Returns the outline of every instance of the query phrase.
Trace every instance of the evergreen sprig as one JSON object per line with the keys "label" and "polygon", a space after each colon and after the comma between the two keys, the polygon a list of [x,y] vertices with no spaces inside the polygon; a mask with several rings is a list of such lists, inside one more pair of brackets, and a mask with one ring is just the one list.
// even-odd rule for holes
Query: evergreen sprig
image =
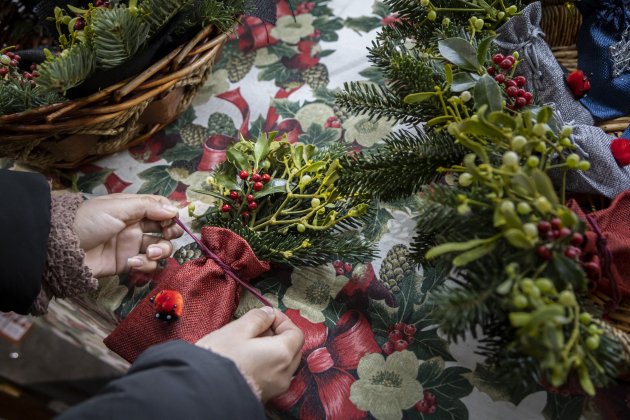
{"label": "evergreen sprig", "polygon": [[181,11],[192,4],[192,0],[144,0],[138,4],[138,10],[141,17],[149,26],[149,36],[153,36],[176,15]]}
{"label": "evergreen sprig", "polygon": [[67,101],[64,97],[53,91],[48,90],[38,85],[34,87],[26,80],[10,79],[0,80],[0,115],[10,114],[36,108],[47,105]]}
{"label": "evergreen sprig", "polygon": [[96,58],[96,64],[99,68],[108,69],[122,64],[134,55],[147,40],[150,28],[149,24],[138,16],[131,13],[130,9],[120,6],[116,6],[110,9],[104,8],[94,9],[92,20],[92,36],[93,48]]}
{"label": "evergreen sprig", "polygon": [[81,43],[77,43],[70,48],[61,52],[60,56],[53,56],[46,59],[43,63],[38,66],[38,70],[40,75],[37,80],[38,85],[43,88],[52,90],[60,93],[64,93],[71,88],[79,85],[89,76],[93,73],[96,65],[96,58],[94,52],[88,45]]}

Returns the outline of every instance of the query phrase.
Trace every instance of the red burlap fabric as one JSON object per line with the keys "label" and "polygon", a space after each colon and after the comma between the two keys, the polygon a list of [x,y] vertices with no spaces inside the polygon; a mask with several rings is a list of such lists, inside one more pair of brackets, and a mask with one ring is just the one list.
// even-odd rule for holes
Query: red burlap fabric
{"label": "red burlap fabric", "polygon": [[[209,333],[223,326],[232,320],[239,301],[239,287],[236,281],[227,275],[212,259],[203,257],[188,262],[180,266],[175,260],[169,260],[167,267],[155,277],[156,286],[146,298],[142,300],[104,341],[109,348],[131,363],[138,355],[150,346],[173,339],[181,339],[193,343]],[[222,261],[228,265],[241,280],[250,281],[270,269],[268,263],[258,260],[251,248],[244,239],[227,229],[208,227],[202,229],[202,240]],[[178,320],[169,323],[155,319],[155,309],[149,299],[162,290],[176,290],[183,296],[184,308],[182,317]]]}
{"label": "red burlap fabric", "polygon": [[[598,238],[595,229],[587,219],[586,215],[574,200],[569,201],[568,206],[587,224],[587,241],[583,251],[582,261],[588,261],[595,258],[601,265],[602,269],[600,278],[596,285],[610,296],[614,293],[614,285],[611,285],[611,281],[615,282],[619,291],[620,297],[630,297],[630,189],[617,196],[608,208],[588,214],[596,223],[606,241],[607,248],[610,252],[611,261],[606,261],[597,245]],[[609,266],[610,270],[606,273],[605,265]]]}

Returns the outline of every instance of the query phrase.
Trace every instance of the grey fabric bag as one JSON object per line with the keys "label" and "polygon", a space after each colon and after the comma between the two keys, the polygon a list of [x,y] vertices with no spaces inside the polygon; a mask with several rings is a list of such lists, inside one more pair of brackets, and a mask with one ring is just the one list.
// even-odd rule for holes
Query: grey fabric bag
{"label": "grey fabric bag", "polygon": [[544,39],[544,34],[540,27],[542,15],[541,2],[535,2],[526,7],[520,14],[513,17],[497,30],[497,37],[494,42],[504,54],[510,54],[517,50],[522,61],[517,68],[517,74],[527,77],[526,89],[534,94],[537,102],[544,105],[553,105],[564,121],[575,124],[593,125],[594,121],[590,113],[573,96],[564,80],[564,72],[554,56],[549,46]]}
{"label": "grey fabric bag", "polygon": [[[573,129],[572,139],[577,148],[576,153],[591,163],[591,169],[585,172],[574,170],[569,171],[567,175],[567,191],[576,193],[597,194],[613,199],[623,191],[630,189],[630,166],[620,167],[615,160],[610,149],[610,145],[614,137],[604,132],[601,128],[587,125],[575,125]],[[561,171],[553,171],[550,175],[555,183],[559,185],[561,181]]]}

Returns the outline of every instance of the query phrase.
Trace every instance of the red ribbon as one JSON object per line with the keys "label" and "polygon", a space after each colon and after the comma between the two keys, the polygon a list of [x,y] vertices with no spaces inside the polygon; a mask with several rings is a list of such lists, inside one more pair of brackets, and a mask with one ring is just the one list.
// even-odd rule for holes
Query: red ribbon
{"label": "red ribbon", "polygon": [[350,371],[355,371],[362,357],[369,353],[380,353],[380,348],[376,342],[368,321],[361,313],[354,311],[346,312],[339,320],[336,326],[330,330],[323,324],[314,324],[301,317],[298,311],[288,309],[285,314],[305,333],[305,343],[303,348],[302,363],[288,391],[273,401],[275,406],[285,412],[300,402],[300,419],[310,420],[329,419],[363,419],[367,417],[367,413],[358,409],[349,399],[351,385],[357,380]]}

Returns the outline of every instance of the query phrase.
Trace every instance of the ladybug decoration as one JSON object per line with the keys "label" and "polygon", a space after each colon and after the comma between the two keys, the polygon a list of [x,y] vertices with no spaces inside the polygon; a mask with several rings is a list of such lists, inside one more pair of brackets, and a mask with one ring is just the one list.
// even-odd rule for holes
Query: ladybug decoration
{"label": "ladybug decoration", "polygon": [[179,292],[171,290],[162,290],[154,296],[150,298],[150,302],[155,306],[156,313],[155,314],[155,319],[164,320],[168,322],[172,322],[182,317],[183,311],[183,297]]}
{"label": "ladybug decoration", "polygon": [[566,77],[566,81],[568,85],[571,90],[573,95],[576,99],[580,99],[590,91],[591,87],[590,82],[582,70],[576,70],[569,73]]}

